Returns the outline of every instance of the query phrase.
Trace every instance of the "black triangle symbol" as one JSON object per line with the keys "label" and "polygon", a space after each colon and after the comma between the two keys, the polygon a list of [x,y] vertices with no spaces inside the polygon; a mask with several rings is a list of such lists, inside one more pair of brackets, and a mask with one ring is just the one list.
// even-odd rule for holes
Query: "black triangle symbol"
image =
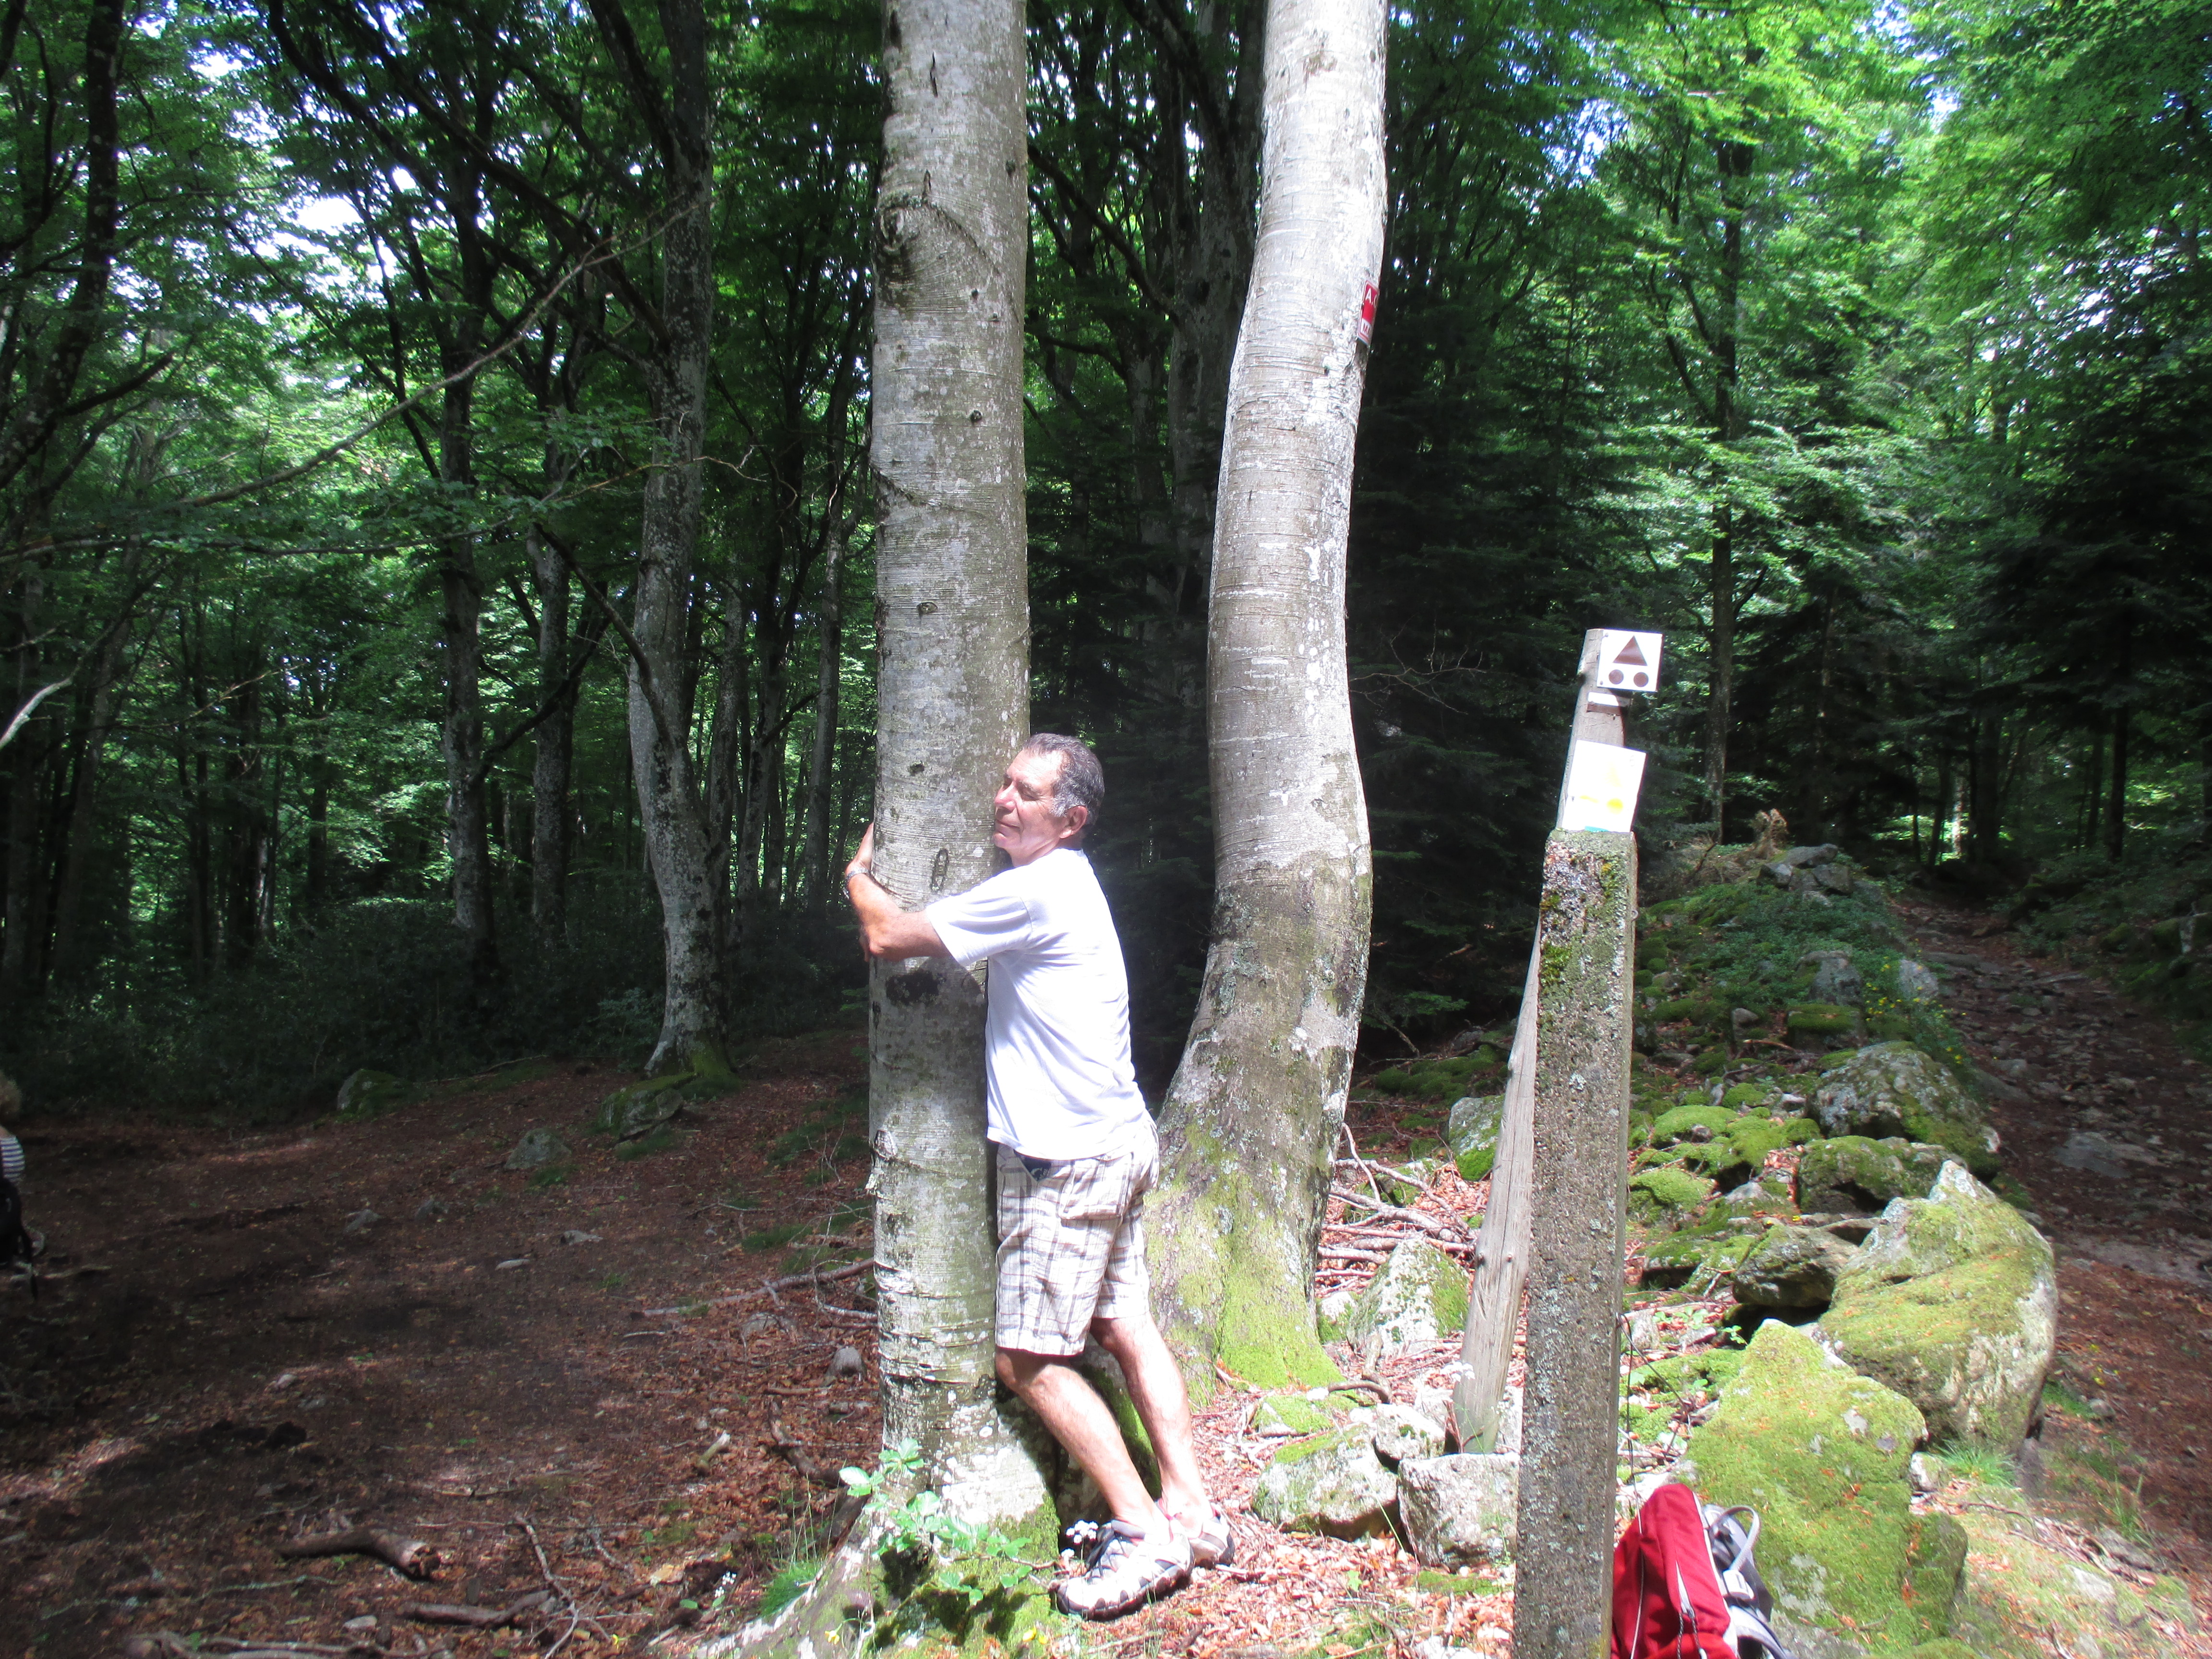
{"label": "black triangle symbol", "polygon": [[1635,637],[1632,635],[1626,646],[1617,656],[1614,660],[1617,665],[1648,665],[1648,660],[1644,655]]}

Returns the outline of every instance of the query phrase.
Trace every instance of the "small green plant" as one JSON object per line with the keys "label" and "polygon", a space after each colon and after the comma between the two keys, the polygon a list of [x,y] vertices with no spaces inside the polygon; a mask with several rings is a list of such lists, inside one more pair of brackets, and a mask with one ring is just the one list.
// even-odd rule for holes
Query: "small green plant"
{"label": "small green plant", "polygon": [[778,1571],[765,1587],[756,1617],[763,1620],[772,1620],[802,1597],[811,1587],[821,1570],[822,1562],[818,1558],[792,1561]]}
{"label": "small green plant", "polygon": [[1984,1446],[1960,1445],[1943,1449],[1937,1454],[1938,1460],[1956,1477],[1966,1479],[1978,1485],[2011,1489],[2018,1485],[2018,1472],[2011,1458],[1996,1449]]}
{"label": "small green plant", "polygon": [[528,1178],[527,1185],[533,1189],[545,1189],[566,1184],[574,1175],[574,1166],[566,1163],[543,1167],[533,1172]]}
{"label": "small green plant", "polygon": [[[917,1443],[908,1440],[884,1451],[874,1473],[848,1466],[839,1475],[851,1492],[868,1498],[870,1510],[884,1522],[883,1553],[920,1570],[922,1581],[915,1587],[948,1594],[972,1605],[1022,1583],[1048,1565],[1024,1559],[1017,1542],[990,1525],[969,1521],[949,1511],[939,1492],[919,1484],[924,1462]],[[903,1491],[910,1494],[897,1501],[894,1494]]]}

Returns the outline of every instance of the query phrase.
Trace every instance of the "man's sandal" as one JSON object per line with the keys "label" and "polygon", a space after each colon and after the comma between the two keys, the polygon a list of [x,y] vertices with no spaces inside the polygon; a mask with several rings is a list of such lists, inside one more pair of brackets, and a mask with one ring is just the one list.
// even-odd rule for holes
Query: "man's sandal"
{"label": "man's sandal", "polygon": [[1064,1613],[1089,1619],[1109,1619],[1129,1612],[1155,1596],[1167,1593],[1188,1580],[1192,1558],[1190,1544],[1172,1527],[1163,1535],[1142,1534],[1117,1519],[1102,1531],[1083,1572],[1054,1586],[1054,1598]]}
{"label": "man's sandal", "polygon": [[1224,1514],[1218,1506],[1210,1510],[1206,1521],[1198,1526],[1183,1528],[1189,1542],[1193,1566],[1198,1567],[1225,1567],[1233,1565],[1235,1552],[1235,1537]]}

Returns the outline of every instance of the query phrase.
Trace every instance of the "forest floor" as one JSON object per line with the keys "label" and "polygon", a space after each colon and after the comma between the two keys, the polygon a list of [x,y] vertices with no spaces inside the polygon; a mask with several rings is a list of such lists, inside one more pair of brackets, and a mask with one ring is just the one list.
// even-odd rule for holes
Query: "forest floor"
{"label": "forest floor", "polygon": [[[522,1650],[601,1655],[693,1626],[730,1628],[776,1571],[806,1554],[836,1498],[834,1469],[872,1462],[878,1437],[872,1324],[836,1267],[867,1253],[863,1044],[848,1030],[763,1045],[747,1059],[744,1087],[629,1148],[582,1129],[623,1073],[544,1060],[442,1086],[374,1121],[228,1131],[118,1112],[25,1124],[29,1218],[52,1241],[42,1295],[0,1291],[0,1656],[221,1653],[295,1644],[292,1652],[496,1659]],[[2212,1612],[2212,1072],[2183,1052],[2162,1024],[2072,970],[2025,956],[1986,918],[1911,902],[1900,918],[1951,981],[1948,1006],[1980,1061],[2011,1087],[1993,1114],[2061,1254],[2060,1376],[2134,1447],[2149,1540]],[[1237,1563],[1100,1634],[1120,1656],[1347,1655],[1434,1644],[1505,1652],[1511,1597],[1494,1584],[1425,1573],[1393,1542],[1284,1535],[1244,1508],[1272,1443],[1249,1437],[1255,1401],[1227,1387],[1199,1417],[1202,1457],[1237,1520]],[[1356,1099],[1350,1121],[1370,1157],[1403,1148],[1398,1101]],[[367,1527],[422,1577],[360,1554],[286,1557],[285,1547]],[[507,1170],[507,1152],[534,1127],[557,1130],[574,1155],[535,1172]],[[1452,1344],[1381,1368],[1394,1392],[1444,1381]],[[513,1614],[485,1631],[412,1616],[428,1603]],[[1423,1204],[1464,1218],[1483,1194],[1446,1174]],[[813,1264],[820,1281],[763,1291]],[[848,1345],[860,1373],[834,1375]]]}

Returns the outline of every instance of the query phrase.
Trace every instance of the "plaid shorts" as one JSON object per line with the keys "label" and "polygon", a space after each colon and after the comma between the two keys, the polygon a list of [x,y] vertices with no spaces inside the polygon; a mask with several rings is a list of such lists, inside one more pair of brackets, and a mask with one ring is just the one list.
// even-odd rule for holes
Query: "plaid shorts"
{"label": "plaid shorts", "polygon": [[1085,1347],[1092,1320],[1150,1311],[1141,1216],[1144,1195],[1158,1181],[1158,1145],[1148,1133],[1141,1147],[1107,1156],[1051,1162],[1027,1158],[997,1144],[999,1248],[997,1252],[996,1342],[1002,1348],[1058,1356],[1079,1354]]}

